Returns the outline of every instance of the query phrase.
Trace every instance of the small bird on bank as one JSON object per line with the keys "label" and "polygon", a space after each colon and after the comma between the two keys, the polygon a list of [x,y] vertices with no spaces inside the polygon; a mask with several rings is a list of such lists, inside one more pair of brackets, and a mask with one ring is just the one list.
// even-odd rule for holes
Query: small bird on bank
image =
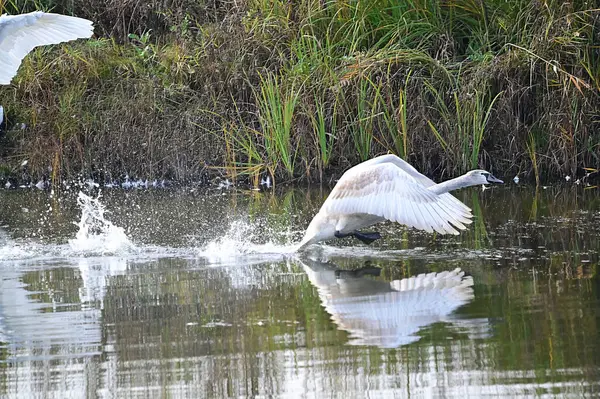
{"label": "small bird on bank", "polygon": [[93,23],[88,20],[76,17],[36,11],[31,13],[16,15],[0,15],[0,84],[8,85],[16,74],[21,62],[26,55],[37,46],[55,44],[78,39],[91,37],[93,33]]}
{"label": "small bird on bank", "polygon": [[473,170],[459,177],[437,184],[419,172],[407,162],[392,154],[377,157],[354,166],[343,174],[315,217],[311,221],[297,250],[301,250],[310,245],[321,241],[352,236],[368,245],[382,236],[377,232],[363,232],[359,230],[388,219],[429,233],[435,231],[441,234],[459,234],[458,230],[464,230],[472,221],[472,210],[448,192],[470,186],[504,182],[485,170]]}

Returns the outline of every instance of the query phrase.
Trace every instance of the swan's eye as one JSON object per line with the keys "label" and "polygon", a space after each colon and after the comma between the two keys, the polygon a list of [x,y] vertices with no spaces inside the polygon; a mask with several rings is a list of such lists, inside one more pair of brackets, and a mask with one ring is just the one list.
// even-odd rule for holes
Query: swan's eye
{"label": "swan's eye", "polygon": [[490,174],[487,172],[482,172],[482,175],[487,178],[488,178]]}

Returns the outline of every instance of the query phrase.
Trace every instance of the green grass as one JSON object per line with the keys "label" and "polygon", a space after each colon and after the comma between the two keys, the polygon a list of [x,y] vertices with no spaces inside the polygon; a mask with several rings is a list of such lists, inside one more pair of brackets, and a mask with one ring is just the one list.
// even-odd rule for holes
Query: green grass
{"label": "green grass", "polygon": [[375,122],[379,115],[379,93],[380,87],[368,79],[360,79],[358,90],[356,94],[355,109],[352,109],[353,104],[348,104],[348,109],[346,122],[349,128],[354,147],[361,161],[369,159],[372,151],[372,144],[374,133]]}
{"label": "green grass", "polygon": [[280,85],[280,77],[270,74],[266,76],[261,76],[260,91],[255,94],[259,113],[258,117],[262,130],[265,151],[269,160],[269,168],[272,175],[278,172],[279,164],[289,177],[293,177],[295,169],[297,150],[292,141],[292,128],[301,87],[297,87],[293,85],[286,87]]}
{"label": "green grass", "polygon": [[337,113],[338,102],[337,97],[333,102],[331,110],[326,108],[327,104],[325,100],[324,96],[319,97],[315,94],[314,102],[311,107],[306,110],[305,113],[311,123],[310,127],[313,133],[313,144],[317,150],[316,162],[319,174],[319,179],[323,180],[323,173],[324,169],[328,168],[333,154],[333,146],[336,140],[335,133],[337,125]]}
{"label": "green grass", "polygon": [[349,2],[304,0],[289,3],[278,0],[253,0],[243,3],[210,3],[186,0],[174,5],[151,1],[147,11],[126,3],[109,5],[92,0],[81,3],[15,0],[3,3],[2,12],[12,13],[43,9],[95,19],[97,39],[34,50],[23,63],[11,86],[0,88],[0,102],[6,108],[10,131],[0,141],[0,167],[17,172],[22,159],[29,159],[33,176],[43,176],[51,165],[54,178],[100,173],[110,179],[124,175],[194,181],[206,173],[222,173],[258,184],[260,174],[268,173],[279,181],[325,181],[351,165],[381,153],[394,152],[428,175],[454,175],[476,167],[491,169],[501,176],[531,169],[535,153],[535,171],[529,178],[547,179],[584,173],[582,167],[600,168],[600,123],[597,116],[600,105],[599,9],[591,8],[586,2],[473,0],[412,0],[401,2],[386,0]]}

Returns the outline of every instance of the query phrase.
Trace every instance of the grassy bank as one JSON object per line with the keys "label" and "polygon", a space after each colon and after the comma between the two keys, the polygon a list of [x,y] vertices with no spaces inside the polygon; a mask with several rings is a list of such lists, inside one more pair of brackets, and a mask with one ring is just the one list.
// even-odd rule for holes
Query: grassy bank
{"label": "grassy bank", "polygon": [[[221,173],[256,184],[260,175],[271,174],[279,181],[324,181],[351,165],[383,152],[395,152],[426,173],[439,179],[478,167],[488,168],[501,176],[548,180],[600,168],[600,10],[583,1],[417,0],[401,2],[387,1],[246,0],[241,2],[149,1],[147,7],[116,1],[85,0],[81,2],[51,2],[57,12],[85,17],[95,21],[97,39],[33,51],[23,64],[12,86],[0,88],[0,102],[7,110],[9,129],[0,142],[0,161],[5,174],[20,175],[22,161],[28,159],[28,174],[35,178],[45,175],[55,180],[76,175],[113,179],[125,176],[196,181]],[[27,11],[18,0],[3,5],[7,13]]]}

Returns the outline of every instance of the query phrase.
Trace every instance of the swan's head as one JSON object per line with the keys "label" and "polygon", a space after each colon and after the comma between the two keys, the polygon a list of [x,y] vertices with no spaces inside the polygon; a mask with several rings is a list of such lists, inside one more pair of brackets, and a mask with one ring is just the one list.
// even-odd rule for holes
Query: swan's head
{"label": "swan's head", "polygon": [[329,219],[326,214],[319,212],[313,219],[307,228],[304,236],[296,251],[301,250],[310,245],[319,242],[335,238],[335,226]]}
{"label": "swan's head", "polygon": [[477,169],[478,170],[473,170],[467,173],[466,175],[471,185],[475,185],[495,183],[501,183],[499,184],[505,183],[499,179],[494,176],[489,172],[485,170],[481,170]]}

